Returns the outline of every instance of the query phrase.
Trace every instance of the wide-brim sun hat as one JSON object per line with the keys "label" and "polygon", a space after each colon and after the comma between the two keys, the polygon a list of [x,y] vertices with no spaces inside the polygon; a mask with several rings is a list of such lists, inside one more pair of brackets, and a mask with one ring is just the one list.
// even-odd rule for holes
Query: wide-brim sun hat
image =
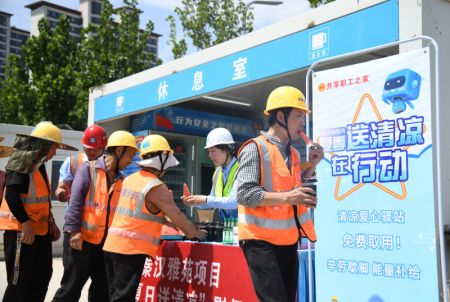
{"label": "wide-brim sun hat", "polygon": [[50,122],[45,121],[37,124],[29,136],[53,142],[57,144],[57,148],[70,151],[78,151],[78,149],[72,146],[62,143],[62,137],[61,130]]}

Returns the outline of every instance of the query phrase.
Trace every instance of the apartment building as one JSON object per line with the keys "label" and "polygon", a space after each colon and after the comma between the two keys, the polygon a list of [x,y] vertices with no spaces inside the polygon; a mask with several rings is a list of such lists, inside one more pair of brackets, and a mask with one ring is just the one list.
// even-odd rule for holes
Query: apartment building
{"label": "apartment building", "polygon": [[3,79],[5,78],[5,71],[7,60],[8,54],[13,54],[21,57],[21,47],[24,45],[30,34],[28,31],[11,26],[10,20],[12,15],[6,12],[0,11],[0,78]]}
{"label": "apartment building", "polygon": [[[6,12],[0,11],[0,78],[5,78],[5,69],[8,55],[12,54],[21,56],[21,49],[30,35],[39,35],[38,23],[41,18],[47,18],[52,29],[56,27],[60,16],[64,15],[68,17],[70,24],[70,35],[76,39],[80,39],[81,29],[91,24],[98,25],[100,22],[102,0],[80,0],[79,10],[73,9],[46,1],[38,1],[24,6],[30,10],[30,32],[11,26],[11,20],[12,14]],[[153,53],[158,59],[158,42],[160,35],[156,33],[152,33],[151,37],[147,42],[146,48],[149,53]],[[117,13],[124,7],[115,9]],[[121,22],[118,18],[116,22]]]}

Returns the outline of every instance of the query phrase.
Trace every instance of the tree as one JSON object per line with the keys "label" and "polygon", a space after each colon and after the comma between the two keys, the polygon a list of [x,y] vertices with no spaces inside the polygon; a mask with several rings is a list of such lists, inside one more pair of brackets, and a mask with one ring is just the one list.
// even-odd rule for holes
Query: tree
{"label": "tree", "polygon": [[33,120],[31,114],[33,112],[36,98],[34,89],[32,89],[28,82],[29,80],[29,75],[24,60],[16,56],[10,56],[6,68],[6,77],[4,81],[0,81],[0,116],[2,122],[16,124],[32,124]]}
{"label": "tree", "polygon": [[[247,8],[245,3],[241,0],[236,1],[230,0],[200,0],[182,0],[181,7],[176,7],[175,11],[182,26],[184,35],[190,38],[193,45],[199,50],[204,49],[237,37],[246,32],[252,31],[253,14]],[[169,38],[168,44],[172,46],[172,52],[175,59],[184,56],[186,53],[188,44],[184,38],[177,41],[176,37],[177,35],[175,19],[172,15],[165,19],[169,22],[171,32]]]}
{"label": "tree", "polygon": [[108,0],[103,0],[102,5],[102,12],[99,26],[90,25],[87,29],[83,29],[79,40],[70,36],[70,28],[68,18],[63,16],[59,19],[56,29],[52,31],[47,20],[42,18],[39,22],[39,35],[30,38],[22,48],[23,55],[21,59],[12,55],[8,58],[6,74],[6,79],[0,82],[0,112],[3,122],[29,125],[34,124],[43,119],[50,120],[56,124],[68,124],[75,129],[83,130],[86,125],[88,105],[88,99],[90,88],[102,85],[149,68],[161,62],[152,53],[147,52],[147,42],[150,38],[154,23],[148,22],[145,30],[139,30],[139,11],[137,7],[137,0],[123,0],[126,8],[116,12],[120,15],[121,23],[113,22],[114,11],[111,4]]}
{"label": "tree", "polygon": [[[76,115],[86,117],[88,108],[88,97],[91,89],[152,67],[152,66],[161,64],[161,60],[157,59],[154,54],[147,51],[147,41],[150,39],[154,25],[150,20],[146,25],[146,29],[142,31],[139,27],[139,10],[137,7],[137,0],[124,0],[125,7],[118,11],[114,11],[113,7],[109,1],[106,0],[102,2],[102,11],[100,21],[98,27],[91,24],[87,29],[82,31],[81,52],[79,57],[82,64],[77,78],[78,80],[79,93],[77,101]],[[120,15],[120,23],[113,22],[113,14],[116,12]]]}
{"label": "tree", "polygon": [[326,4],[335,1],[333,0],[308,0],[310,4],[311,9],[312,8],[315,8],[319,6],[320,5]]}

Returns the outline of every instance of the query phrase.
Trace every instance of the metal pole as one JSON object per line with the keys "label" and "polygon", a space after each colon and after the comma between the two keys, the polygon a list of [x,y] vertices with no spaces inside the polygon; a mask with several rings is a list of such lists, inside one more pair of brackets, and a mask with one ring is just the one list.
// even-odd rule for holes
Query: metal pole
{"label": "metal pole", "polygon": [[283,3],[283,1],[266,1],[260,0],[262,1],[257,0],[259,1],[252,1],[245,5],[244,12],[243,25],[244,33],[247,33],[247,28],[246,23],[248,10],[252,4],[269,5],[274,6],[279,5]]}
{"label": "metal pole", "polygon": [[[309,109],[310,107],[311,100],[310,91],[310,78],[315,67],[323,63],[349,58],[370,52],[418,40],[428,41],[428,45],[432,45],[435,53],[434,68],[435,66],[435,77],[434,90],[435,108],[434,117],[436,121],[435,138],[434,143],[436,147],[436,168],[437,196],[439,236],[440,258],[440,265],[442,280],[443,301],[448,302],[448,297],[446,287],[446,280],[447,280],[445,264],[444,229],[442,215],[442,203],[443,199],[442,192],[442,185],[441,181],[443,180],[442,169],[440,165],[442,157],[441,151],[440,130],[440,119],[439,115],[440,111],[439,80],[439,49],[437,43],[433,38],[426,36],[419,36],[414,38],[390,43],[349,53],[329,58],[319,60],[310,65],[306,75],[306,100]],[[312,302],[312,263],[310,242],[308,242],[308,263],[309,277],[308,281],[309,295],[309,301]],[[309,115],[306,118],[306,131],[308,135],[311,135],[309,127]],[[310,211],[313,215],[313,210]]]}

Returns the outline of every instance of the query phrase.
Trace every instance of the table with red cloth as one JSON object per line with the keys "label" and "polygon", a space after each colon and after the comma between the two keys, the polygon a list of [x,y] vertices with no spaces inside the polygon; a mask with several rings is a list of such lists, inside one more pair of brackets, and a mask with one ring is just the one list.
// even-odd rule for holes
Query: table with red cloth
{"label": "table with red cloth", "polygon": [[[250,277],[247,264],[241,249],[237,246],[216,243],[184,241],[163,241],[154,260],[147,258],[143,271],[141,280],[137,294],[137,301],[154,302],[184,301],[195,302],[249,302],[258,301]],[[298,302],[308,302],[308,253],[304,250],[299,251],[299,285]],[[313,301],[315,301],[315,285],[313,281]],[[312,259],[314,269],[314,251]]]}
{"label": "table with red cloth", "polygon": [[150,302],[165,301],[188,301],[207,302],[211,301],[218,302],[258,301],[250,277],[247,264],[241,249],[237,246],[214,243],[203,243],[187,241],[164,241],[157,251],[157,255],[153,261],[147,257],[137,295],[137,300]]}

